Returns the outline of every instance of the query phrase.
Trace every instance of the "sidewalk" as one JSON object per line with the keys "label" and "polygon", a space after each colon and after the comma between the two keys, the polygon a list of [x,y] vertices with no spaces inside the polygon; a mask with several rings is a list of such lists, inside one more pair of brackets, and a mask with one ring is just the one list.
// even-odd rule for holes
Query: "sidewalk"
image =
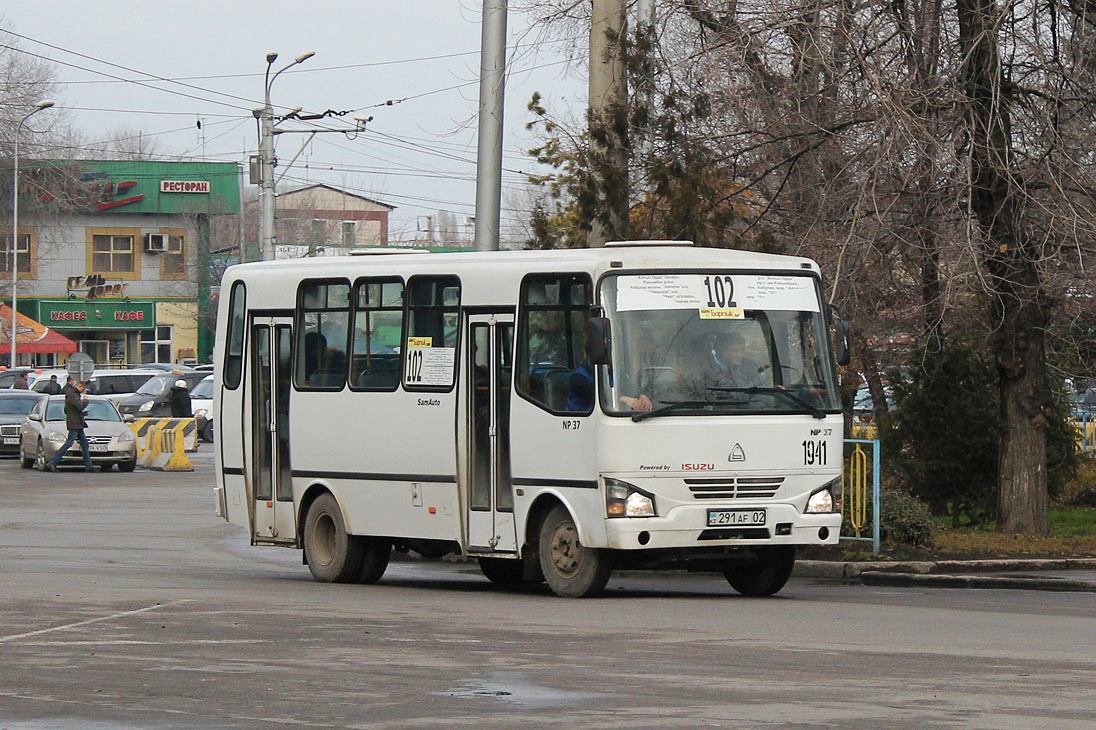
{"label": "sidewalk", "polygon": [[1016,589],[1057,591],[1096,592],[1096,558],[1063,558],[1053,559],[946,560],[936,561],[871,561],[855,562],[808,560],[797,561],[793,576],[840,580],[873,585],[908,586],[915,585],[938,587]]}

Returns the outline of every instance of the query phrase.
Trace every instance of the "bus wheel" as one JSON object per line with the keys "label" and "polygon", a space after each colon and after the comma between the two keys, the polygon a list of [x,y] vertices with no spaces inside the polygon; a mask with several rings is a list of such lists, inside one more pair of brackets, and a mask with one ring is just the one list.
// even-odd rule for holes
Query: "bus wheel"
{"label": "bus wheel", "polygon": [[524,572],[524,562],[519,559],[514,559],[487,557],[479,557],[478,560],[480,568],[486,578],[492,582],[501,585],[515,585],[523,582]]}
{"label": "bus wheel", "polygon": [[749,562],[734,565],[726,569],[724,574],[730,585],[740,594],[756,597],[773,595],[782,589],[790,577],[794,566],[796,551],[795,545],[755,548],[756,558]]}
{"label": "bus wheel", "polygon": [[322,582],[355,582],[361,573],[363,563],[363,547],[360,541],[347,534],[338,504],[331,494],[326,493],[316,498],[309,508],[304,525],[304,551],[308,566],[315,579]]}
{"label": "bus wheel", "polygon": [[383,575],[389,563],[392,550],[392,546],[389,542],[377,538],[359,537],[350,538],[360,543],[363,555],[361,570],[357,578],[357,583],[368,584],[376,583]]}
{"label": "bus wheel", "polygon": [[539,545],[540,564],[546,581],[553,592],[562,597],[579,598],[596,595],[604,588],[612,572],[612,564],[608,551],[589,548],[580,545],[576,524],[564,507],[557,505],[549,512],[541,526]]}

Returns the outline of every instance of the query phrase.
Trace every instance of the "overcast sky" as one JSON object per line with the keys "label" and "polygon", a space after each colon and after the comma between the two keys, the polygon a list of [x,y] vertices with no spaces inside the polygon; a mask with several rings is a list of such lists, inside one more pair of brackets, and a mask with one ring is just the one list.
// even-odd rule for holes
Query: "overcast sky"
{"label": "overcast sky", "polygon": [[[353,116],[373,116],[365,131],[354,139],[332,133],[317,134],[288,171],[284,167],[301,149],[307,134],[282,134],[277,141],[279,191],[323,181],[394,206],[390,228],[393,238],[415,238],[424,217],[442,210],[453,212],[459,224],[474,213],[481,4],[480,0],[360,0],[356,2],[286,2],[282,0],[192,0],[180,3],[97,0],[90,2],[41,0],[8,5],[2,20],[22,50],[56,62],[61,84],[55,100],[88,140],[102,140],[120,128],[143,135],[163,159],[206,159],[241,162],[258,150],[258,128],[251,111],[262,104],[266,53],[279,52],[275,72],[303,51],[316,51],[316,56],[279,76],[270,95],[276,112],[299,106],[307,113],[350,112],[315,123],[327,129],[353,125]],[[541,93],[553,109],[573,108],[580,114],[586,98],[585,69],[565,63],[564,52],[586,44],[583,38],[556,44],[538,43],[526,17],[511,8],[508,25],[509,81],[506,92],[502,235],[513,232],[528,203],[519,172],[536,169],[523,153],[534,141],[523,129],[530,116],[525,107],[534,90]],[[101,153],[92,145],[79,156],[94,159]],[[284,121],[282,129],[316,128]]]}

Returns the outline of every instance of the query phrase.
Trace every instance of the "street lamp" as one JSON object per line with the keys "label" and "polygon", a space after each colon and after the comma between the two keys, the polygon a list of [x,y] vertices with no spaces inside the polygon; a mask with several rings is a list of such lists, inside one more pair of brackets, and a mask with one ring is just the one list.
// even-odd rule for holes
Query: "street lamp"
{"label": "street lamp", "polygon": [[34,109],[24,116],[16,127],[13,148],[13,221],[11,241],[11,309],[10,366],[14,368],[17,364],[16,358],[17,352],[16,342],[17,334],[17,296],[18,274],[18,208],[19,186],[19,140],[22,128],[28,119],[37,112],[54,106],[54,100],[46,99],[37,103]]}
{"label": "street lamp", "polygon": [[271,87],[278,76],[286,70],[307,60],[315,55],[315,51],[309,51],[299,55],[290,63],[271,75],[271,69],[278,56],[277,52],[269,52],[266,56],[267,66],[264,83],[264,105],[261,111],[260,140],[261,173],[260,186],[261,219],[260,224],[260,256],[262,260],[271,260],[275,258],[274,246],[275,240],[274,230],[275,226],[274,153],[273,145],[274,129],[273,112],[270,97]]}

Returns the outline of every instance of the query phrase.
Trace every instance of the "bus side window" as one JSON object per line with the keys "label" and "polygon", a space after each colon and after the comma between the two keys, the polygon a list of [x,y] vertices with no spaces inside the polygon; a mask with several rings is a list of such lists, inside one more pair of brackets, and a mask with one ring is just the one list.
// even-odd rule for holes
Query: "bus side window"
{"label": "bus side window", "polygon": [[584,345],[591,301],[592,284],[586,274],[541,274],[527,276],[522,282],[519,320],[517,361],[514,365],[517,376],[515,380],[517,393],[551,413],[589,413],[592,409],[592,402],[579,405],[575,398],[568,398],[573,375],[583,366],[586,357]]}
{"label": "bus side window", "polygon": [[347,360],[350,314],[350,284],[344,280],[324,281],[303,281],[299,287],[296,325],[297,339],[295,350],[296,362],[294,368],[296,388],[303,389],[339,390],[343,388],[347,380]]}
{"label": "bus side window", "polygon": [[395,390],[400,382],[400,339],[402,335],[404,316],[403,298],[404,290],[402,281],[398,279],[359,279],[355,284],[351,349],[350,384],[352,389],[377,390]]}
{"label": "bus side window", "polygon": [[243,282],[237,281],[232,286],[230,297],[230,311],[228,319],[228,329],[226,337],[225,360],[223,364],[223,382],[225,387],[229,389],[236,389],[241,384],[243,366],[245,324],[245,297],[246,291]]}
{"label": "bus side window", "polygon": [[455,354],[457,346],[461,290],[461,282],[457,276],[415,276],[410,279],[407,286],[407,318],[406,341],[401,344],[401,352],[407,360],[403,383],[405,388],[421,387],[435,389],[451,389],[455,383],[456,363]]}

